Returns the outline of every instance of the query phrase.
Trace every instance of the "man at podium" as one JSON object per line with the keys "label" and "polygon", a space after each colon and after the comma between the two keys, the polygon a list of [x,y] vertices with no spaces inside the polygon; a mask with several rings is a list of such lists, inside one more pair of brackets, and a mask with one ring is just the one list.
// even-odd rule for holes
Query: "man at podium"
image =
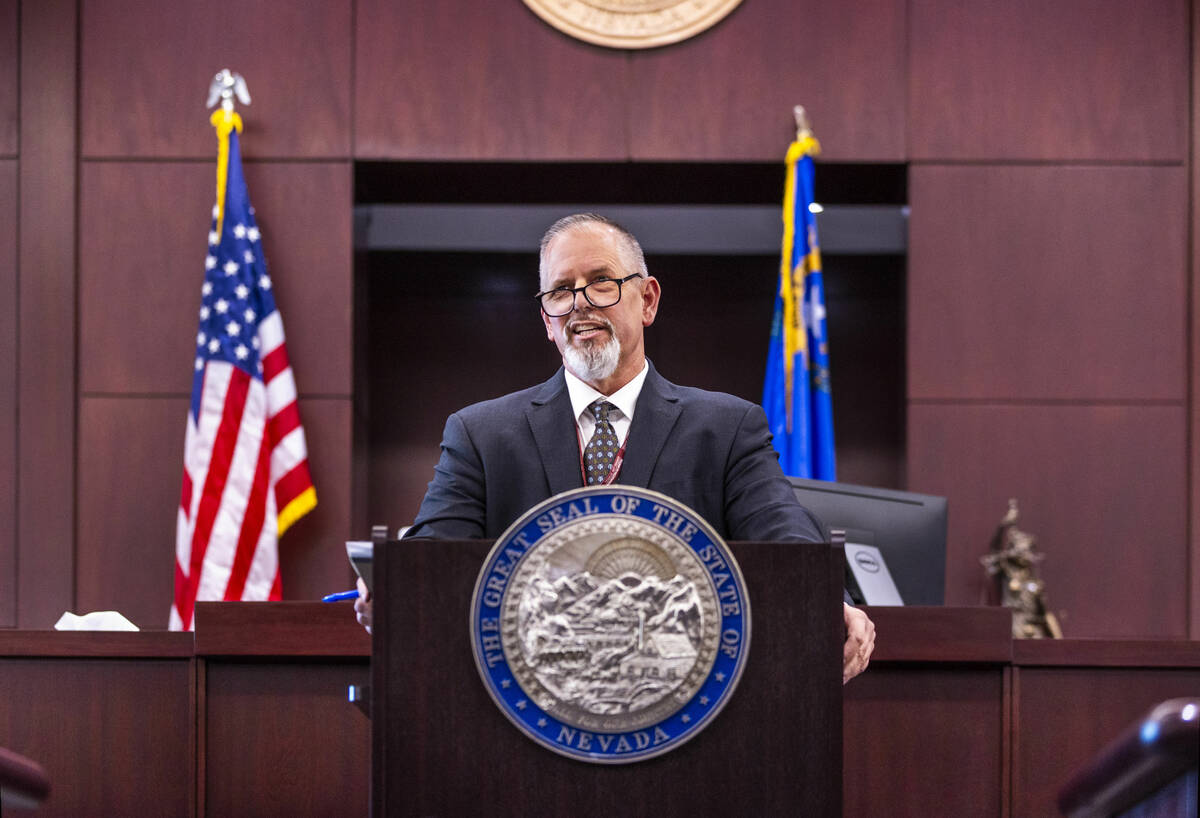
{"label": "man at podium", "polygon": [[[596,214],[576,214],[559,219],[543,236],[540,247],[538,303],[547,335],[562,355],[563,366],[544,384],[464,408],[447,419],[436,472],[407,536],[450,538],[497,538],[526,510],[555,494],[585,485],[624,484],[644,487],[672,497],[701,514],[725,540],[821,542],[820,526],[797,500],[780,467],[762,408],[734,396],[675,385],[661,376],[645,356],[643,330],[655,321],[662,287],[649,273],[637,238],[616,223]],[[845,604],[844,682],[866,669],[874,645],[874,626],[863,612]],[[370,628],[371,608],[368,590],[359,580],[358,621]]]}

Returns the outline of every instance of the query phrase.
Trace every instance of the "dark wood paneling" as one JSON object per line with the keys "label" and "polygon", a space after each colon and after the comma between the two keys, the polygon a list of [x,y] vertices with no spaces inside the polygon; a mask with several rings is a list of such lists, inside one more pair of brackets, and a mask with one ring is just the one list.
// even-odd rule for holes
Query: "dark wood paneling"
{"label": "dark wood paneling", "polygon": [[1161,667],[1191,667],[1200,669],[1200,641],[1176,640],[1117,640],[1051,639],[1023,640],[1013,640],[1013,662],[1023,667],[1046,666],[1071,666],[1105,668],[1112,667],[1140,668]]}
{"label": "dark wood paneling", "polygon": [[[79,611],[117,609],[143,629],[165,628],[173,594],[173,565],[187,398],[86,397],[80,405],[79,546],[75,569]],[[299,521],[279,542],[284,594],[288,599],[317,599],[325,593],[351,587],[343,543],[349,532],[350,409],[348,399],[303,399],[300,406],[308,442],[311,469],[318,493],[318,508]],[[31,624],[49,628],[61,611],[48,620]]]}
{"label": "dark wood paneling", "polygon": [[230,663],[206,661],[207,690],[203,718],[206,752],[204,775],[204,804],[208,815],[367,815],[370,774],[370,721],[347,700],[347,685],[368,683],[368,663]]}
{"label": "dark wood paneling", "polygon": [[268,157],[347,157],[350,149],[351,3],[259,0],[239,3],[235,12],[219,0],[162,3],[143,0],[89,1],[82,2],[80,132],[83,156],[215,157],[215,149],[204,105],[209,84],[216,72],[226,67],[244,75],[254,104],[248,108],[238,105],[246,124],[245,155]]}
{"label": "dark wood paneling", "polygon": [[1060,668],[1028,669],[1015,670],[1013,797],[1013,815],[1017,818],[1057,815],[1056,792],[1103,747],[1144,716],[1151,707],[1170,698],[1194,696],[1200,687],[1200,670],[1064,669]]}
{"label": "dark wood paneling", "polygon": [[[215,189],[214,164],[84,162],[81,175],[80,240],[80,379],[83,392],[189,392],[205,247]],[[300,393],[349,395],[351,391],[352,203],[350,166],[346,163],[246,163],[245,171],[275,288],[274,293],[288,333],[288,351]],[[129,310],[130,294],[136,294],[137,310]]]}
{"label": "dark wood paneling", "polygon": [[279,543],[284,599],[317,601],[326,594],[354,587],[353,573],[349,566],[344,544],[350,538],[367,538],[369,531],[352,531],[350,512],[352,409],[350,399],[303,399],[300,408],[306,432],[311,473],[318,496],[318,506],[289,529]]}
{"label": "dark wood paneling", "polygon": [[371,656],[371,637],[356,620],[352,602],[338,603],[304,602],[202,602],[197,604],[195,614],[195,650],[197,655],[216,656]]}
{"label": "dark wood paneling", "polygon": [[875,663],[896,661],[919,662],[948,661],[958,663],[1004,663],[1012,660],[1011,613],[1002,607],[893,606],[863,608],[875,625],[878,639],[871,661]]}
{"label": "dark wood paneling", "polygon": [[54,657],[80,659],[87,658],[121,659],[132,658],[191,658],[194,653],[194,638],[192,633],[166,632],[70,631],[36,630],[0,630],[0,657]]}
{"label": "dark wood paneling", "polygon": [[637,159],[781,159],[795,133],[793,105],[805,104],[827,160],[903,161],[905,153],[905,4],[897,0],[870,0],[851,4],[801,0],[755,0],[744,3],[716,27],[683,43],[632,55],[629,112],[631,155]]}
{"label": "dark wood paneling", "polygon": [[1045,559],[1040,568],[1050,609],[1058,612],[1066,635],[1074,637],[1171,638],[1185,635],[1187,611],[1185,477],[1185,409],[1171,406],[961,405],[912,403],[908,418],[909,486],[915,490],[948,496],[950,512],[946,578],[946,604],[978,604],[988,588],[980,562],[1011,497],[1020,500],[1020,528],[1035,535]]}
{"label": "dark wood paneling", "polygon": [[355,85],[355,156],[362,158],[562,159],[624,159],[627,155],[627,58],[620,52],[588,45],[559,34],[518,2],[480,3],[469,0],[440,0],[436,3],[386,0],[362,0],[356,6]]}
{"label": "dark wood paneling", "polygon": [[1184,161],[1187,153],[1189,5],[1183,0],[1154,0],[1138,5],[1136,12],[1120,0],[1071,0],[1049,4],[1033,0],[999,3],[982,0],[925,0],[910,5],[910,156],[915,159],[1103,159]]}
{"label": "dark wood paneling", "polygon": [[[741,543],[734,548],[754,610],[753,635],[741,680],[722,711],[687,742],[659,756],[628,764],[586,764],[551,752],[523,735],[507,721],[489,698],[472,662],[468,630],[460,624],[470,608],[474,576],[489,544],[480,540],[458,542],[411,540],[377,549],[374,575],[376,592],[372,689],[374,759],[373,808],[375,815],[470,815],[483,811],[496,816],[556,815],[840,815],[841,772],[837,758],[842,736],[838,676],[841,618],[838,613],[843,557],[840,549],[775,543]],[[477,775],[476,747],[489,750],[485,772]]]}
{"label": "dark wood paneling", "polygon": [[21,156],[19,168],[18,335],[18,541],[18,625],[36,626],[55,621],[63,610],[73,606],[73,587],[76,391],[76,258],[74,241],[76,222],[76,73],[61,67],[75,64],[77,9],[75,0],[50,0],[21,7]]}
{"label": "dark wood paneling", "polygon": [[[1190,600],[1189,637],[1200,640],[1200,446],[1192,445],[1190,449],[1189,478],[1189,532]],[[1194,205],[1200,193],[1200,164],[1192,160],[1190,169],[1191,235],[1191,314],[1189,347],[1192,362],[1200,361],[1200,323],[1195,317],[1200,315],[1200,286],[1197,282],[1200,275],[1200,243],[1195,238],[1200,235],[1200,209]],[[1192,77],[1200,76],[1200,4],[1193,4],[1192,49]],[[1191,407],[1189,417],[1189,425],[1195,440],[1195,430],[1200,430],[1200,379],[1193,377],[1190,381]],[[1192,82],[1192,132],[1197,133],[1200,126],[1200,86]]]}
{"label": "dark wood paneling", "polygon": [[[182,474],[184,432],[188,405],[187,398],[84,398],[79,405],[79,536],[75,567],[77,611],[117,610],[142,629],[166,629],[173,596],[175,532]],[[53,621],[34,624],[49,628]]]}
{"label": "dark wood paneling", "polygon": [[0,81],[0,155],[14,155],[18,152],[19,140],[18,101],[19,56],[18,41],[19,33],[18,0],[0,0],[0,71],[3,77]]}
{"label": "dark wood paneling", "polygon": [[1001,667],[973,669],[874,666],[844,687],[843,814],[847,816],[889,815],[898,816],[940,815],[1001,816],[1006,783],[1003,779],[1005,748],[1003,701],[1003,671]]}
{"label": "dark wood paneling", "polygon": [[194,713],[190,695],[192,674],[191,660],[0,659],[0,686],[16,704],[0,709],[0,732],[9,748],[40,761],[52,781],[50,795],[36,814],[48,816],[111,815],[141,815],[149,811],[162,816],[189,816],[194,766]]}
{"label": "dark wood paneling", "polygon": [[16,161],[0,161],[0,520],[4,521],[0,526],[0,627],[13,627],[16,623],[17,611],[16,588],[17,527],[16,522],[18,473],[17,436],[17,343],[18,337],[17,210],[18,169]]}
{"label": "dark wood paneling", "polygon": [[1182,400],[1185,396],[1187,281],[1186,170],[1168,167],[990,167],[917,167],[912,170],[908,310],[908,389],[910,398]]}

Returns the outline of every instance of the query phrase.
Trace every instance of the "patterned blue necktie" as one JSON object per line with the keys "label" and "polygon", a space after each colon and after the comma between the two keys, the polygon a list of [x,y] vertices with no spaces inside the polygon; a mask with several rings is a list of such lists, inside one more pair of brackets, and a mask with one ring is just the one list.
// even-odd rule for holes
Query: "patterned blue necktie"
{"label": "patterned blue necktie", "polygon": [[589,405],[588,409],[596,419],[596,428],[585,450],[584,459],[588,485],[599,485],[603,483],[611,471],[619,446],[617,436],[608,418],[609,411],[615,409],[615,405],[603,400],[598,400]]}

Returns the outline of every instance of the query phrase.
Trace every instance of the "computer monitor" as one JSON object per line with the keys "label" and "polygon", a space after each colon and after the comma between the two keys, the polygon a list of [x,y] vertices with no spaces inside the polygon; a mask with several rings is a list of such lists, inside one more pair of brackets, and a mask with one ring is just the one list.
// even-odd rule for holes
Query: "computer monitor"
{"label": "computer monitor", "polygon": [[944,600],[945,563],[947,531],[947,500],[943,497],[842,483],[788,477],[798,500],[818,518],[828,538],[831,529],[845,529],[848,541],[874,546],[879,549],[905,605],[941,605]]}

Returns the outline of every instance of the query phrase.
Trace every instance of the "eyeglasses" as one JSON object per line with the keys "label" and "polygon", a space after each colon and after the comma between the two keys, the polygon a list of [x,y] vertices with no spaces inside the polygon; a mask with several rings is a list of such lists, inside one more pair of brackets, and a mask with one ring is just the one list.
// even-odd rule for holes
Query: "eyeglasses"
{"label": "eyeglasses", "polygon": [[623,284],[633,279],[642,277],[640,273],[634,273],[623,278],[617,279],[601,278],[581,287],[561,287],[535,294],[544,313],[549,317],[560,317],[571,313],[575,308],[576,293],[582,292],[586,300],[593,308],[605,308],[613,306],[620,302]]}

